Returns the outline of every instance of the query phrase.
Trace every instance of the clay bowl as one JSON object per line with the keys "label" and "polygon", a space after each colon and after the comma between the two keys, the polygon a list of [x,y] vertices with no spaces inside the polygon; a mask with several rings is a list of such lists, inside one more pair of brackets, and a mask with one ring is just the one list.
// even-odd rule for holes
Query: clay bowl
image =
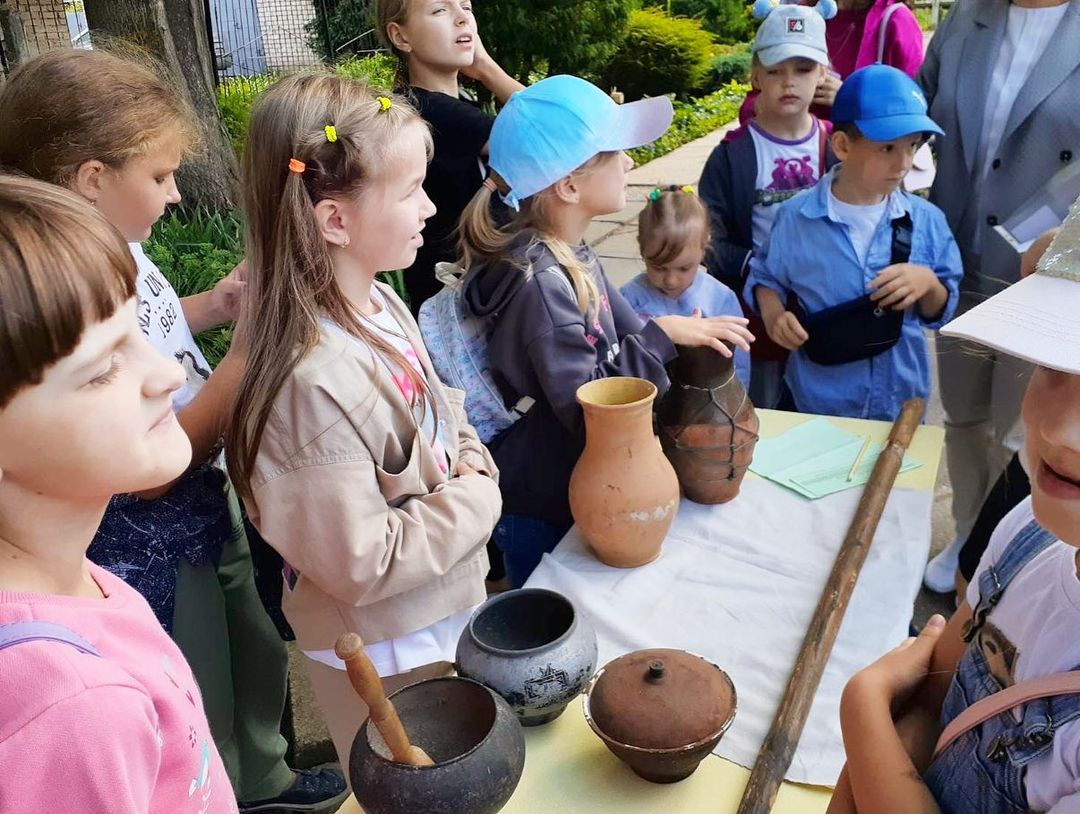
{"label": "clay bowl", "polygon": [[459,640],[456,653],[458,675],[479,681],[503,697],[525,727],[545,724],[559,716],[570,701],[581,693],[596,669],[598,656],[596,635],[587,618],[578,613],[573,603],[560,593],[546,589],[530,588],[510,591],[491,597],[475,611]]}
{"label": "clay bowl", "polygon": [[[695,654],[672,650],[646,650],[629,654],[610,663],[598,672],[586,689],[583,701],[585,717],[589,725],[611,752],[645,780],[656,783],[670,783],[683,780],[694,772],[702,760],[710,754],[734,720],[737,704],[734,685],[724,671]],[[598,699],[598,709],[594,710],[591,701],[606,672],[610,672],[606,690]],[[608,729],[620,732],[617,738],[601,727],[605,716],[609,718]]]}
{"label": "clay bowl", "polygon": [[427,680],[404,688],[389,696],[413,744],[423,749],[435,761],[435,766],[410,766],[394,762],[380,734],[369,718],[359,729],[350,754],[350,780],[357,800],[367,814],[490,814],[500,811],[515,791],[524,767],[525,747],[522,729],[506,703],[482,684],[463,678],[451,677]]}

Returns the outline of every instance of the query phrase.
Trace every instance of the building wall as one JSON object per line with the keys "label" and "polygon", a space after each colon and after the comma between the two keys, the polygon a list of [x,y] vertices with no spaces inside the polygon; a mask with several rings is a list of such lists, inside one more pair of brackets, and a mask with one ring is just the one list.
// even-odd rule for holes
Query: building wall
{"label": "building wall", "polygon": [[63,0],[9,0],[9,6],[18,13],[29,49],[38,53],[53,49],[71,47]]}

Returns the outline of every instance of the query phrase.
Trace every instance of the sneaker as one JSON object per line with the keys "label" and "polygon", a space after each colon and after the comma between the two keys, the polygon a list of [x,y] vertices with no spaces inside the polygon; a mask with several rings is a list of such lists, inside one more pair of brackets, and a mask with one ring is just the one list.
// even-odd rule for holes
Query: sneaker
{"label": "sneaker", "polygon": [[923,583],[925,587],[934,592],[943,594],[955,591],[955,581],[959,563],[959,556],[965,540],[957,538],[931,560],[925,568]]}
{"label": "sneaker", "polygon": [[239,810],[241,814],[253,814],[257,812],[273,812],[273,814],[292,814],[296,812],[307,812],[311,814],[332,814],[350,796],[343,774],[336,769],[322,768],[324,769],[296,771],[294,783],[281,794],[273,798],[250,802],[239,802]]}

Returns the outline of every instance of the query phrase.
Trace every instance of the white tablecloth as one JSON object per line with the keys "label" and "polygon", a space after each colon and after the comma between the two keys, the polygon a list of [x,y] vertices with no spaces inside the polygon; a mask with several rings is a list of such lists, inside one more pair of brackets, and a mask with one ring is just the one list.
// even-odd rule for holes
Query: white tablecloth
{"label": "white tablecloth", "polygon": [[[569,596],[594,625],[599,639],[600,665],[635,649],[658,647],[682,648],[702,655],[729,672],[739,697],[736,719],[715,753],[744,766],[752,766],[777,708],[806,629],[860,496],[858,488],[810,502],[764,480],[747,479],[738,498],[723,506],[705,506],[683,500],[659,559],[638,569],[611,569],[595,559],[574,527],[526,583],[528,587],[548,587]],[[929,549],[932,492],[896,488],[890,497],[816,697],[787,780],[833,786],[844,761],[838,713],[840,694],[849,676],[905,639]]]}

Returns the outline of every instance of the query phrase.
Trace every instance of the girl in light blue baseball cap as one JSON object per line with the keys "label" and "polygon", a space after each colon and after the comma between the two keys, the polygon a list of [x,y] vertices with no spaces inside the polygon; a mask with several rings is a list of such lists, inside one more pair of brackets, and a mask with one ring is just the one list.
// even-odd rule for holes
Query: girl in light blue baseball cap
{"label": "girl in light blue baseball cap", "polygon": [[[663,134],[672,120],[672,104],[663,96],[618,106],[599,88],[572,76],[554,76],[514,94],[497,117],[489,139],[490,175],[465,212],[460,225],[460,246],[466,271],[463,296],[466,315],[483,323],[486,344],[481,364],[490,371],[506,406],[529,403],[524,415],[488,442],[501,474],[504,515],[494,534],[513,584],[518,587],[572,524],[567,494],[570,475],[583,446],[582,414],[574,395],[583,383],[610,376],[634,376],[652,381],[662,393],[669,386],[664,366],[676,357],[675,345],[711,346],[726,357],[735,345],[747,351],[752,338],[740,317],[667,316],[643,323],[605,274],[595,253],[583,242],[591,219],[623,210],[631,161],[623,150],[646,144]],[[497,225],[489,208],[496,193],[512,208],[510,223]]]}

